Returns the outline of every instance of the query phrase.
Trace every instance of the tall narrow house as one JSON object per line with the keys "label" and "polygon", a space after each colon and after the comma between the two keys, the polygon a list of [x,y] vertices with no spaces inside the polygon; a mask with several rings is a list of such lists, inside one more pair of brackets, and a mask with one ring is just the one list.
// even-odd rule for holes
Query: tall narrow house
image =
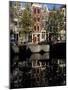
{"label": "tall narrow house", "polygon": [[42,5],[38,4],[32,4],[32,13],[34,24],[32,34],[32,43],[34,44],[38,44],[38,43],[46,40],[46,30],[44,30],[44,19],[43,21],[44,17],[44,13],[42,7]]}

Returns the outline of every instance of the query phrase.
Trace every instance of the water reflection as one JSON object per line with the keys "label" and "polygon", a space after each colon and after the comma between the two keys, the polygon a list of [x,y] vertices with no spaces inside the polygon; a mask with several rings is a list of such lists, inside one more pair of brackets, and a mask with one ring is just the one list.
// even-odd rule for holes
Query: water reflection
{"label": "water reflection", "polygon": [[66,62],[64,58],[56,58],[50,57],[50,54],[49,53],[45,53],[42,55],[38,53],[34,53],[36,54],[32,54],[30,57],[30,58],[25,57],[24,59],[23,57],[21,58],[20,59],[19,55],[14,56],[16,57],[11,58],[11,62],[12,60],[10,67],[11,65],[10,76],[10,82],[11,88],[24,88],[33,87],[37,87],[52,86],[56,86],[65,85],[66,83]]}

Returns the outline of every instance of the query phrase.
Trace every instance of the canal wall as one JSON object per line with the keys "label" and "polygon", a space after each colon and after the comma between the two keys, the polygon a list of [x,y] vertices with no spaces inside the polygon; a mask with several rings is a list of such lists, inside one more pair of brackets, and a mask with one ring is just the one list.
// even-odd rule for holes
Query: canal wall
{"label": "canal wall", "polygon": [[54,44],[51,44],[50,47],[50,53],[52,57],[56,57],[57,56],[61,58],[64,57],[65,59],[66,55],[66,43],[58,43]]}

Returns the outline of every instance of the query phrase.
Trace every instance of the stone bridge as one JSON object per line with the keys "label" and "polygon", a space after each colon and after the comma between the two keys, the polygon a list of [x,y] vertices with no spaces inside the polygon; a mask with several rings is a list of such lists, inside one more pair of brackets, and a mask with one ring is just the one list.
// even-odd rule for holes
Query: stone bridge
{"label": "stone bridge", "polygon": [[35,52],[33,53],[43,51],[45,52],[49,52],[50,48],[50,45],[46,44],[48,45],[41,45],[35,44],[37,45],[31,44],[33,45],[27,45],[27,50],[28,48],[32,51],[30,52]]}

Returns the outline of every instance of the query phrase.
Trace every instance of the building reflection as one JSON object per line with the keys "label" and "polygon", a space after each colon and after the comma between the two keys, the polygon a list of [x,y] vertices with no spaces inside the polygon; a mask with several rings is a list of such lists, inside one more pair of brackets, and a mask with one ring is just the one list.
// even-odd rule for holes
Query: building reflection
{"label": "building reflection", "polygon": [[18,56],[14,56],[16,57],[12,58],[11,62],[12,60],[10,67],[11,65],[10,70],[11,68],[10,73],[10,78],[11,88],[24,88],[33,87],[37,87],[52,86],[56,86],[65,85],[66,83],[66,63],[65,59],[61,58],[51,58],[49,53],[45,53],[42,55],[38,53],[34,53],[36,54],[33,54],[29,57],[31,58],[24,57],[26,58],[21,58]]}
{"label": "building reflection", "polygon": [[[32,82],[33,85],[31,86],[35,86],[38,87],[39,85],[39,87],[43,86],[47,86],[48,84],[47,85],[48,81],[46,77],[46,70],[47,64],[49,57],[49,53],[44,53],[46,54],[41,55],[38,53],[39,54],[35,54],[31,55],[30,59],[32,62],[32,71],[31,75],[33,83]],[[46,59],[46,60],[45,61],[45,59]]]}

